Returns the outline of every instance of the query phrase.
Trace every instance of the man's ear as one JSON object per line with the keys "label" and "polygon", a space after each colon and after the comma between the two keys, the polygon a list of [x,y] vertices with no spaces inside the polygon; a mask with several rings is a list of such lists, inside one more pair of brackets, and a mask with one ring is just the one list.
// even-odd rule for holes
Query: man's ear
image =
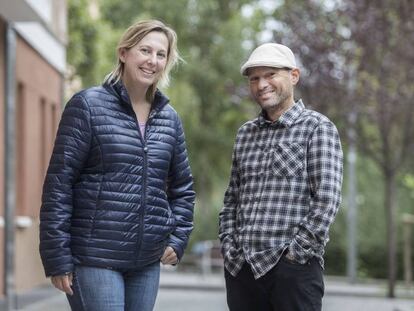
{"label": "man's ear", "polygon": [[121,48],[119,49],[118,50],[118,56],[121,62],[123,63],[125,62],[126,54],[127,50],[125,48]]}
{"label": "man's ear", "polygon": [[291,81],[293,85],[295,85],[299,82],[300,74],[300,70],[297,68],[295,68],[291,70]]}

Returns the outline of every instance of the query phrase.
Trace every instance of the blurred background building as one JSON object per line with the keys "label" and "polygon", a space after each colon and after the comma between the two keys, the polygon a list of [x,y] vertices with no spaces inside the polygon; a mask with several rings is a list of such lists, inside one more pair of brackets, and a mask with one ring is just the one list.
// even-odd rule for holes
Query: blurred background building
{"label": "blurred background building", "polygon": [[0,186],[0,247],[6,251],[0,253],[0,292],[2,297],[8,286],[11,292],[20,293],[46,282],[38,251],[38,217],[41,198],[42,183],[49,159],[54,137],[62,107],[63,100],[64,76],[66,64],[67,26],[67,0],[0,0]]}

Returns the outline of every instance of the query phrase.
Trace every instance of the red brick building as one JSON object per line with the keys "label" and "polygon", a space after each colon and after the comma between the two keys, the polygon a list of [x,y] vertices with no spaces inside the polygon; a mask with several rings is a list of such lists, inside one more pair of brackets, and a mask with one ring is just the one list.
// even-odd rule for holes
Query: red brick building
{"label": "red brick building", "polygon": [[[0,248],[5,251],[0,252],[0,299],[7,289],[18,294],[49,281],[45,279],[38,250],[38,218],[41,196],[41,189],[63,103],[64,76],[66,59],[66,0],[0,0],[0,173]],[[7,245],[6,236],[10,237]],[[10,272],[6,267],[13,267]],[[8,265],[6,257],[10,259]]]}

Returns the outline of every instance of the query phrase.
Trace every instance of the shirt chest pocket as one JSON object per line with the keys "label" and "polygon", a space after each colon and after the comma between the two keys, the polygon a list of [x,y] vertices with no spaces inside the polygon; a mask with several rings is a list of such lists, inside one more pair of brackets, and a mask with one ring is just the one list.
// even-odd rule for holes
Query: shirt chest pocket
{"label": "shirt chest pocket", "polygon": [[300,175],[303,170],[304,166],[305,158],[305,153],[304,148],[301,144],[295,143],[282,143],[275,146],[272,153],[271,160],[271,165],[273,173],[277,176],[293,177],[294,176]]}

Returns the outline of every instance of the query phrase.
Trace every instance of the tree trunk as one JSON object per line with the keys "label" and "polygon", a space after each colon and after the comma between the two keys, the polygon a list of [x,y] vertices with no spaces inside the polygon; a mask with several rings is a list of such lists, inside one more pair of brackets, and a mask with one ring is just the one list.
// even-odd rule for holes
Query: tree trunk
{"label": "tree trunk", "polygon": [[384,199],[387,218],[387,242],[388,256],[387,254],[388,262],[388,298],[395,298],[395,287],[397,266],[396,257],[396,205],[396,195],[395,174],[392,172],[384,172],[385,182],[385,195]]}

